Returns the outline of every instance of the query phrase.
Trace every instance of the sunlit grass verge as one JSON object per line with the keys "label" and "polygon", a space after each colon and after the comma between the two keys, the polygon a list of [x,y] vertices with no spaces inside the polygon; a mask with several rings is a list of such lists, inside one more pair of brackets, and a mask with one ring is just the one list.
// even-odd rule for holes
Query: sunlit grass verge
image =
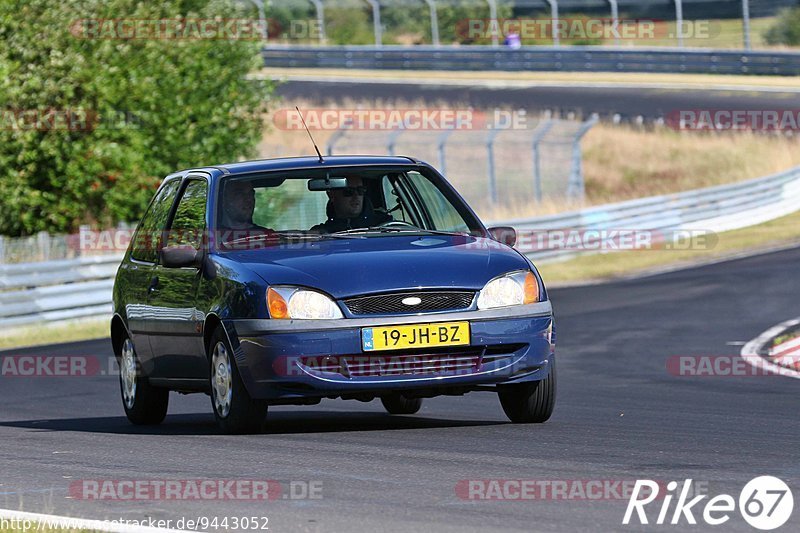
{"label": "sunlit grass verge", "polygon": [[50,324],[43,324],[17,327],[0,330],[0,349],[17,348],[104,338],[109,336],[110,318],[72,320],[72,321]]}
{"label": "sunlit grass verge", "polygon": [[638,250],[581,256],[567,261],[540,265],[539,269],[546,284],[553,285],[574,283],[586,281],[615,279],[664,268],[677,268],[710,262],[748,252],[768,249],[795,244],[800,245],[800,210],[790,215],[751,227],[720,233],[717,244],[709,249],[677,250]]}
{"label": "sunlit grass verge", "polygon": [[612,85],[622,85],[631,84],[661,88],[665,86],[683,86],[687,88],[706,89],[715,86],[762,87],[773,89],[797,90],[796,78],[785,76],[760,76],[678,73],[630,73],[608,72],[544,72],[490,71],[437,71],[405,70],[401,71],[385,70],[318,68],[265,68],[250,76],[256,78],[287,80],[299,78],[344,78],[348,81],[358,80],[401,81],[408,83],[422,83],[439,81],[462,82],[472,84],[477,80],[490,80],[493,85],[500,85],[504,82],[514,83],[529,82],[533,84],[553,84],[576,83]]}

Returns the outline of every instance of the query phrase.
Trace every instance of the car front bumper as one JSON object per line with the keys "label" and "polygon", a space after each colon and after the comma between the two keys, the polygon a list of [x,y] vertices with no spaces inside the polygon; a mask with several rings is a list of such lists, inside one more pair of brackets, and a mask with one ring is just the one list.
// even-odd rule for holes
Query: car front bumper
{"label": "car front bumper", "polygon": [[[529,305],[492,310],[335,320],[232,320],[226,322],[240,374],[251,397],[255,398],[290,402],[307,398],[375,396],[395,391],[430,395],[465,392],[482,386],[540,380],[546,377],[554,354],[555,340],[552,308],[549,301]],[[470,321],[470,346],[372,352],[363,352],[361,330],[366,327]]]}

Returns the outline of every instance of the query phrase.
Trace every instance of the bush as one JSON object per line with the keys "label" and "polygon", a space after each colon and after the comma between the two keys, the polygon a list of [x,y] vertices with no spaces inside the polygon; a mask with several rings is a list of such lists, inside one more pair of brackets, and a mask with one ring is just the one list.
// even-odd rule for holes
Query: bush
{"label": "bush", "polygon": [[[119,221],[137,221],[162,176],[177,169],[233,161],[252,154],[262,132],[262,112],[271,92],[270,84],[245,80],[245,75],[261,65],[258,40],[146,39],[87,38],[86,26],[74,22],[99,19],[230,18],[254,17],[253,12],[229,0],[160,0],[154,3],[129,0],[4,0],[0,4],[0,234],[21,235],[40,231],[71,232],[84,222],[106,227]],[[77,121],[32,123],[43,116],[78,117]]]}
{"label": "bush", "polygon": [[768,29],[764,36],[767,44],[774,45],[779,45],[796,46],[800,45],[800,7],[795,7],[780,12],[774,25]]}

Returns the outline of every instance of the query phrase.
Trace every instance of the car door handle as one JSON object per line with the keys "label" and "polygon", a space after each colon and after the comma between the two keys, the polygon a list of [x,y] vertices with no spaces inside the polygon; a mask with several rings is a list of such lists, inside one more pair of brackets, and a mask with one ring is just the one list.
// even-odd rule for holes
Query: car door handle
{"label": "car door handle", "polygon": [[148,288],[148,292],[153,292],[158,288],[159,282],[159,278],[156,276],[151,279],[151,280],[150,284]]}

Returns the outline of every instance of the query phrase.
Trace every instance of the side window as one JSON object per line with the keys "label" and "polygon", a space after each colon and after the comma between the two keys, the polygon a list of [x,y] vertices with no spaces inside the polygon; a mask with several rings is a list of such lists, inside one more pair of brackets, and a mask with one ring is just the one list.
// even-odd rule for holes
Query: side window
{"label": "side window", "polygon": [[157,193],[151,204],[137,228],[132,245],[131,257],[135,260],[154,263],[157,258],[157,245],[162,232],[165,228],[167,220],[179,187],[181,179],[173,179],[162,187]]}
{"label": "side window", "polygon": [[407,175],[420,197],[428,213],[433,224],[433,228],[428,228],[438,230],[458,232],[469,232],[469,229],[465,221],[448,199],[444,195],[429,179],[417,172],[411,171]]}
{"label": "side window", "polygon": [[189,245],[199,250],[203,241],[203,235],[205,228],[206,209],[208,185],[204,179],[189,181],[180,200],[165,242],[163,246]]}

